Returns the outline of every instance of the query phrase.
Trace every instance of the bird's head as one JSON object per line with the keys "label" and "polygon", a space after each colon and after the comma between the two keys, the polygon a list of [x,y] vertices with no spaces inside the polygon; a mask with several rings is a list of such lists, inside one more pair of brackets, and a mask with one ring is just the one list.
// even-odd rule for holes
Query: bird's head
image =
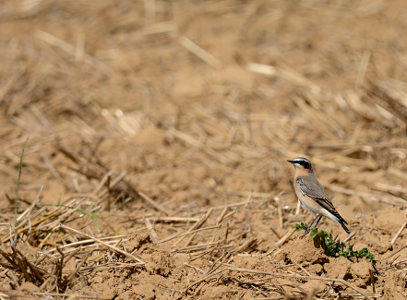
{"label": "bird's head", "polygon": [[300,157],[298,157],[291,160],[288,160],[288,163],[289,162],[294,165],[294,166],[298,171],[313,172],[311,163],[308,159]]}

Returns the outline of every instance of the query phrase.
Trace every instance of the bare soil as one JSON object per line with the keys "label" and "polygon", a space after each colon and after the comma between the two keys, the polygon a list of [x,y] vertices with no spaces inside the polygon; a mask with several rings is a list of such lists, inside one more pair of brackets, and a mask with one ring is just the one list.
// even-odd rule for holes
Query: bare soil
{"label": "bare soil", "polygon": [[[7,299],[253,299],[407,299],[407,189],[404,185],[407,178],[407,77],[406,0],[330,1],[315,0],[293,1],[167,1],[3,0],[0,6],[0,192],[0,297]],[[304,155],[313,161],[316,173],[338,211],[348,222],[352,235],[350,239],[337,224],[323,218],[320,227],[358,250],[367,247],[375,256],[377,273],[366,259],[328,258],[310,237],[298,238],[303,233],[292,229],[295,223],[311,221],[309,213],[299,208],[292,187],[293,167],[285,160]]]}

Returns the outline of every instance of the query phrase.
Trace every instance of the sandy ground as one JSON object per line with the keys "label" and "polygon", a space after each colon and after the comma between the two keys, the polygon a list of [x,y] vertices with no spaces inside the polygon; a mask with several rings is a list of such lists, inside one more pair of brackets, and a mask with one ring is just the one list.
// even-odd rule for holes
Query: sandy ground
{"label": "sandy ground", "polygon": [[[0,238],[0,296],[5,299],[352,299],[406,299],[407,295],[407,189],[404,185],[407,178],[407,40],[405,36],[407,1],[341,1],[306,0],[302,1],[164,1],[6,0],[0,6],[0,148]],[[348,222],[353,235],[345,242],[357,249],[367,248],[376,256],[377,273],[366,259],[328,258],[310,237],[299,239],[301,232],[291,229],[295,223],[312,220],[308,212],[297,209],[297,200],[292,188],[293,167],[285,160],[304,155],[312,159],[316,173],[339,212]],[[324,219],[319,227],[344,241],[348,236],[337,224]],[[19,169],[23,149],[23,163]]]}

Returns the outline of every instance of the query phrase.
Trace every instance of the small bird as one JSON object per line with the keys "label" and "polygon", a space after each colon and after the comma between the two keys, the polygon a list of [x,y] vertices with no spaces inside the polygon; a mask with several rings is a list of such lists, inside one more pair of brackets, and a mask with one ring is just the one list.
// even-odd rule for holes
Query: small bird
{"label": "small bird", "polygon": [[299,157],[288,161],[295,166],[294,184],[293,182],[295,192],[301,204],[301,206],[307,209],[316,217],[308,227],[305,233],[300,237],[302,238],[310,231],[315,221],[317,221],[314,227],[316,228],[323,215],[324,216],[338,223],[345,230],[347,234],[351,234],[349,230],[346,226],[347,223],[337,211],[321,186],[314,174],[311,162],[305,158]]}

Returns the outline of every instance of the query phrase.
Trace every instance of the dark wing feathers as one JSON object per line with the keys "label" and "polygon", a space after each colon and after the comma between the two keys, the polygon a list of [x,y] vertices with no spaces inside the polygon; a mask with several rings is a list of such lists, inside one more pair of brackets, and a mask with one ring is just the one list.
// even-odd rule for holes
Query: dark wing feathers
{"label": "dark wing feathers", "polygon": [[322,187],[316,179],[309,176],[301,176],[296,179],[296,183],[297,183],[303,195],[307,196],[315,200],[319,204],[335,216],[340,220],[346,224],[347,223],[340,215],[336,210],[332,203],[329,199]]}
{"label": "dark wing feathers", "polygon": [[322,187],[319,183],[315,178],[308,176],[301,176],[296,179],[296,182],[300,188],[301,192],[305,195],[314,199],[327,199],[330,206],[333,207],[332,203],[329,201],[328,197]]}

